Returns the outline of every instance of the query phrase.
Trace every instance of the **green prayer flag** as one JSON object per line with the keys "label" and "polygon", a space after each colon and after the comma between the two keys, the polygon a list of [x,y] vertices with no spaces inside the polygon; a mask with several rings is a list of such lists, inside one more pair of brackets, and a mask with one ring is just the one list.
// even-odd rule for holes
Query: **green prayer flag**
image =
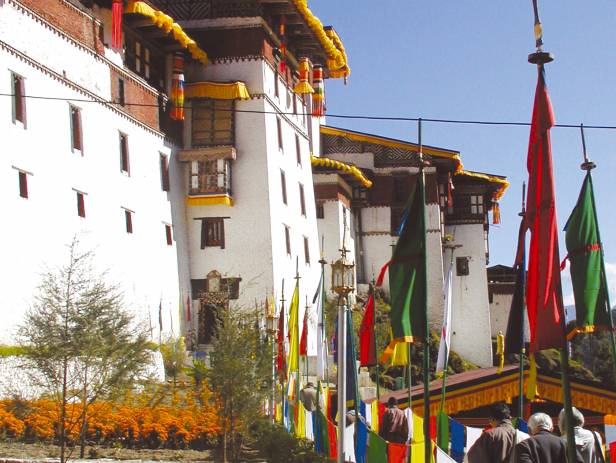
{"label": "green prayer flag", "polygon": [[572,337],[577,333],[587,333],[602,330],[609,330],[611,325],[610,312],[606,290],[607,289],[599,231],[595,206],[592,178],[589,171],[585,178],[576,204],[565,226],[566,236],[566,242],[575,302],[576,312],[575,329],[569,333],[568,338]]}
{"label": "green prayer flag", "polygon": [[322,455],[330,456],[330,447],[328,429],[328,422],[326,416],[321,412],[319,412],[320,427],[321,447],[321,451]]}
{"label": "green prayer flag", "polygon": [[369,434],[367,450],[367,463],[388,463],[388,455],[387,442],[377,434],[372,431],[369,431]]}
{"label": "green prayer flag", "polygon": [[437,415],[437,446],[447,453],[448,453],[449,449],[449,418],[443,411],[439,411]]}
{"label": "green prayer flag", "polygon": [[399,237],[395,247],[391,261],[381,270],[380,281],[382,281],[385,269],[389,268],[389,281],[391,300],[390,322],[394,338],[386,348],[381,358],[381,363],[385,363],[393,353],[396,344],[403,342],[412,342],[426,337],[426,311],[425,226],[425,203],[424,196],[423,175],[419,174],[417,183],[412,186],[410,195],[403,216],[399,232]]}

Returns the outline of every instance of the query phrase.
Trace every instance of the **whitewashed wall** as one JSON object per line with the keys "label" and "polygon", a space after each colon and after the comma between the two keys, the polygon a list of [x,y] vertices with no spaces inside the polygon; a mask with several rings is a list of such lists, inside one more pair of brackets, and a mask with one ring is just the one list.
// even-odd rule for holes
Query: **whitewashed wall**
{"label": "whitewashed wall", "polygon": [[[20,323],[43,271],[66,262],[67,245],[76,233],[80,236],[83,248],[95,251],[97,268],[109,270],[108,279],[122,286],[127,307],[147,325],[152,321],[154,339],[158,339],[158,310],[162,305],[163,331],[179,333],[179,282],[176,246],[166,244],[164,223],[172,224],[171,205],[168,194],[162,191],[159,166],[159,153],[170,155],[171,151],[160,135],[99,104],[75,102],[82,110],[84,156],[71,151],[70,138],[69,103],[63,100],[27,99],[27,129],[12,122],[11,98],[0,96],[0,132],[5,146],[0,162],[0,192],[3,198],[3,210],[10,219],[0,232],[0,252],[6,285],[0,293],[0,309],[3,319],[0,342],[13,343],[14,327]],[[65,70],[68,79],[108,99],[110,94],[109,69],[88,52],[5,3],[0,13],[0,39],[40,62],[41,70],[0,47],[0,93],[10,93],[10,70],[24,76],[26,94],[82,100],[84,96],[44,72],[48,68],[60,73]],[[120,171],[119,130],[129,136],[130,178]],[[28,199],[19,197],[18,174],[15,168],[28,171]],[[77,216],[76,194],[73,188],[85,192],[86,219]],[[133,234],[126,234],[123,206],[133,211]]]}
{"label": "whitewashed wall", "polygon": [[513,296],[512,294],[505,294],[493,293],[492,301],[490,304],[490,310],[491,332],[492,337],[496,337],[500,330],[505,335]]}

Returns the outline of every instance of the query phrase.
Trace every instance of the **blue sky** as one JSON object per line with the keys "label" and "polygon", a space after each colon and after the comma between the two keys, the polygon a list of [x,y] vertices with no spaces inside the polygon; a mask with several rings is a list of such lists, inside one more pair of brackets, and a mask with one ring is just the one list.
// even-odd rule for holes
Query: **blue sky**
{"label": "blue sky", "polygon": [[[349,114],[530,122],[537,75],[536,67],[527,63],[527,55],[534,51],[532,1],[476,1],[472,2],[400,0],[310,0],[309,5],[325,24],[334,26],[344,42],[352,71],[348,84],[331,80],[326,85],[327,110],[332,114]],[[570,0],[539,1],[544,33],[544,49],[553,53],[557,59],[546,67],[547,80],[557,123],[596,125],[616,125],[616,2],[604,0],[585,2]],[[491,264],[512,264],[518,225],[522,183],[527,179],[526,164],[529,128],[436,124],[424,123],[424,144],[460,150],[465,168],[508,176],[511,186],[501,203],[502,225],[491,227]],[[616,295],[616,240],[613,232],[616,222],[612,201],[616,201],[616,130],[587,130],[586,139],[589,156],[599,167],[593,171],[597,204],[612,295]],[[582,160],[581,141],[578,129],[553,128],[552,135],[557,204],[558,225],[561,230],[577,198],[583,177],[579,166]],[[327,124],[413,141],[417,139],[416,123],[330,119]],[[565,303],[572,303],[567,269],[563,274]],[[560,233],[561,255],[565,254],[564,235]]]}

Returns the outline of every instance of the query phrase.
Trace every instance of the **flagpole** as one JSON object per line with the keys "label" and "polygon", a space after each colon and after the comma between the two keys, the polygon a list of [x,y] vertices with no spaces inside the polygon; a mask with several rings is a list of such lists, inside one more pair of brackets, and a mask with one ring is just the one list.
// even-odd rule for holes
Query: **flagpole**
{"label": "flagpole", "polygon": [[[296,375],[297,379],[296,384],[296,393],[295,397],[296,407],[296,413],[299,413],[299,400],[300,388],[301,372],[299,362],[299,345],[300,341],[299,326],[299,301],[298,299],[297,310],[297,321],[295,325],[296,347],[297,362],[296,369]],[[296,256],[296,274],[295,278],[296,282],[296,288],[299,289],[299,258],[300,257]],[[299,300],[299,293],[298,298]]]}
{"label": "flagpole", "polygon": [[[306,345],[305,366],[305,371],[306,383],[308,383],[309,370],[308,359],[308,345],[307,338],[308,334],[306,331]],[[308,295],[305,296],[306,300],[305,313],[304,318],[308,319],[307,318],[308,312]],[[307,332],[307,323],[305,327],[306,329]]]}
{"label": "flagpole", "polygon": [[[324,253],[324,237],[322,234],[321,241],[321,259],[318,261],[321,266],[321,291],[318,297],[320,298],[321,312],[320,328],[322,335],[322,341],[327,347],[328,343],[326,329],[325,306],[325,300],[324,296],[325,292],[325,265],[327,264]],[[325,377],[320,379],[325,379],[328,388],[329,386],[329,376],[328,355],[328,351],[326,348],[325,357]],[[317,349],[322,348],[324,346],[318,346]]]}
{"label": "flagpole", "polygon": [[[285,308],[284,285],[284,278],[282,279],[281,300],[281,309],[279,317],[283,318],[282,319],[282,345],[278,347],[283,350],[281,354],[279,351],[278,355],[282,355],[283,360],[285,358],[284,345],[285,332],[284,328],[285,324]],[[286,365],[283,364],[283,369],[282,376],[279,371],[279,373],[281,388],[281,403],[283,418],[282,416],[283,425],[285,416],[284,409],[285,396],[286,384],[285,386]]]}
{"label": "flagpole", "polygon": [[[377,334],[376,328],[377,318],[376,314],[375,281],[373,277],[371,284],[370,289],[371,293],[372,292],[374,308],[373,338],[375,356],[378,351]],[[379,376],[380,372],[379,371],[379,363],[377,359],[376,366],[376,393],[377,403],[380,399],[380,387],[379,382],[380,377]]]}
{"label": "flagpole", "polygon": [[[525,322],[524,309],[525,305],[526,281],[526,260],[525,256],[526,250],[525,247],[522,251],[524,257],[519,265],[523,265],[523,276],[521,281],[522,307],[520,311],[521,322],[520,339],[519,364],[519,386],[518,411],[520,420],[524,419],[524,361],[525,347],[524,343],[525,339],[525,331],[524,326]],[[523,181],[522,196],[522,208],[520,213],[518,214],[521,218],[521,220],[525,220],[526,208],[525,201],[526,183]]]}
{"label": "flagpole", "polygon": [[[420,186],[420,198],[423,214],[422,226],[423,230],[424,272],[425,276],[424,281],[424,312],[425,323],[424,328],[425,332],[424,343],[423,364],[424,400],[424,420],[423,424],[424,432],[424,443],[425,463],[431,463],[430,411],[430,363],[429,336],[430,338],[427,308],[428,274],[427,253],[426,232],[425,190],[424,167],[429,164],[425,161],[424,162],[422,140],[422,119],[418,118],[418,125],[419,176]],[[409,405],[411,400],[411,387],[409,381]],[[409,346],[409,366],[410,364],[410,344]]]}
{"label": "flagpole", "polygon": [[591,196],[592,206],[595,224],[597,224],[597,240],[600,247],[601,259],[601,278],[604,288],[608,313],[608,325],[610,333],[612,353],[614,366],[613,373],[616,380],[616,335],[615,337],[612,315],[612,311],[607,276],[605,268],[605,262],[603,244],[601,238],[594,195],[594,189],[591,172],[596,167],[595,163],[589,160],[587,153],[584,133],[583,124],[580,126],[583,149],[583,153],[584,161],[581,166],[581,169],[587,172],[591,189]]}
{"label": "flagpole", "polygon": [[[567,441],[567,459],[571,462],[576,461],[576,450],[574,436],[571,392],[569,374],[569,356],[568,347],[565,335],[565,329],[566,329],[563,310],[560,314],[563,336],[563,344],[560,349],[561,361],[561,368],[563,395],[563,403],[565,412],[566,424],[566,434],[571,437]],[[534,28],[536,44],[536,53],[531,53],[528,57],[528,61],[532,64],[536,64],[539,74],[543,71],[544,65],[554,60],[553,54],[543,51],[542,30],[538,9],[538,0],[532,0],[533,5],[535,25]]]}

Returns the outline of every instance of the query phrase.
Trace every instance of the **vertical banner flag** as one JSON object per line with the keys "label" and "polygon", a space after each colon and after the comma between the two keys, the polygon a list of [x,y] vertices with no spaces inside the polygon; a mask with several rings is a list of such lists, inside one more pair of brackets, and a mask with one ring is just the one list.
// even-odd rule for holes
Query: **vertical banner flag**
{"label": "vertical banner flag", "polygon": [[526,223],[531,232],[526,298],[530,332],[530,352],[551,348],[561,348],[564,342],[563,323],[563,305],[560,272],[558,237],[557,229],[550,135],[550,129],[554,124],[553,112],[545,80],[545,72],[543,66],[539,66],[529,142],[527,165],[529,174],[528,195],[528,206],[526,214]]}
{"label": "vertical banner flag", "polygon": [[307,346],[308,324],[308,307],[306,307],[304,313],[301,337],[299,345],[299,356],[307,356]]}
{"label": "vertical banner flag", "polygon": [[313,304],[316,303],[317,327],[317,377],[322,379],[326,377],[326,370],[328,350],[327,347],[327,339],[325,331],[324,308],[325,293],[324,290],[324,272],[322,268],[321,276],[318,287],[313,298]]}
{"label": "vertical banner flag", "polygon": [[278,374],[279,380],[282,384],[286,378],[286,366],[284,346],[285,332],[285,317],[284,308],[282,305],[281,307],[278,320],[277,347],[277,358],[276,367]]}
{"label": "vertical banner flag", "polygon": [[172,106],[170,114],[170,119],[182,121],[184,120],[184,102],[185,98],[184,81],[184,56],[182,52],[176,52],[173,57],[173,67],[171,95],[171,100]]}
{"label": "vertical banner flag", "polygon": [[347,407],[354,407],[359,410],[358,402],[359,400],[356,360],[357,359],[354,339],[355,335],[352,318],[350,312],[347,317],[346,350],[346,395]]}
{"label": "vertical banner flag", "polygon": [[510,309],[505,338],[505,345],[504,354],[519,354],[523,347],[524,313],[524,286],[526,275],[526,230],[523,218],[519,230],[517,251],[514,266],[516,273],[516,278],[513,296]]}
{"label": "vertical banner flag", "polygon": [[565,226],[567,248],[576,309],[576,326],[568,337],[572,337],[577,333],[587,333],[602,330],[611,330],[610,309],[608,305],[606,279],[603,269],[602,245],[599,236],[599,228],[597,223],[592,178],[589,170],[585,178],[576,204]]}
{"label": "vertical banner flag", "polygon": [[122,46],[122,27],[123,5],[123,0],[112,0],[112,37],[111,44],[113,49],[120,49]]}
{"label": "vertical banner flag", "polygon": [[451,326],[452,296],[452,274],[453,264],[450,262],[449,268],[445,284],[444,299],[444,312],[442,329],[436,368],[437,373],[447,369],[449,352],[450,352]]}
{"label": "vertical banner flag", "polygon": [[296,284],[292,297],[289,309],[289,326],[288,324],[290,344],[289,344],[288,367],[287,365],[288,373],[288,377],[290,372],[294,372],[299,370],[299,327],[298,323],[299,313],[299,286]]}
{"label": "vertical banner flag", "polygon": [[375,333],[374,329],[375,319],[375,313],[374,292],[372,287],[364,310],[364,313],[359,333],[360,341],[360,366],[364,367],[369,366],[373,366],[377,364],[376,353]]}
{"label": "vertical banner flag", "polygon": [[425,338],[426,312],[426,302],[425,285],[426,275],[424,259],[425,255],[425,240],[424,231],[425,203],[422,196],[420,183],[424,179],[420,178],[411,189],[411,193],[403,216],[400,234],[393,253],[392,259],[382,268],[377,283],[377,287],[382,283],[385,271],[389,268],[389,277],[391,300],[390,322],[393,333],[393,339],[383,353],[380,359],[380,363],[386,363],[393,353],[396,345],[402,342],[411,342]]}

